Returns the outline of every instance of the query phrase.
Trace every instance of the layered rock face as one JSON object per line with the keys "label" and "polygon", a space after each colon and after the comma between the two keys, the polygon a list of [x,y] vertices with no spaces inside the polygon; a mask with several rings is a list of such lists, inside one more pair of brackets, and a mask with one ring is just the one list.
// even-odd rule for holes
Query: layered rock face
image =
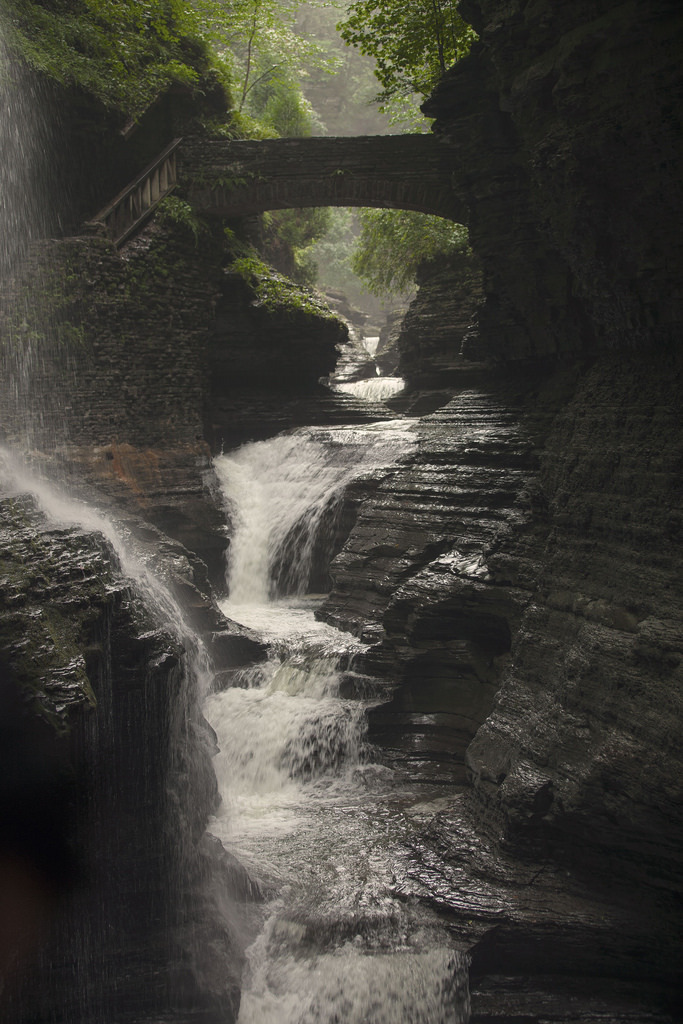
{"label": "layered rock face", "polygon": [[533,389],[527,377],[513,383],[462,371],[462,388],[443,408],[416,421],[418,443],[412,456],[382,480],[371,500],[363,504],[348,541],[331,565],[333,588],[320,613],[323,618],[374,643],[367,665],[401,683],[393,701],[373,713],[373,727],[385,742],[422,762],[426,759],[448,782],[461,778],[465,748],[491,708],[523,604],[518,591],[498,584],[487,564],[487,551],[496,540],[517,530],[530,518],[537,469],[538,423],[526,416],[522,399]]}
{"label": "layered rock face", "polygon": [[[16,859],[32,883],[25,912],[41,902],[49,940],[38,949],[38,935],[27,935],[22,961],[15,963],[4,991],[1,1011],[6,1021],[77,1020],[94,1024],[114,1015],[120,1021],[184,1020],[215,1022],[235,1019],[240,954],[209,890],[217,870],[216,853],[201,841],[207,818],[216,805],[216,786],[211,764],[211,740],[197,708],[196,682],[178,639],[160,628],[129,581],[122,576],[111,548],[101,535],[47,524],[30,497],[4,494],[0,506],[3,586],[0,610],[0,649],[3,665],[3,729],[17,736],[26,728],[27,748],[3,743],[3,829],[1,857],[4,884]],[[10,698],[13,684],[21,697]]]}
{"label": "layered rock face", "polygon": [[[566,1020],[567,976],[610,979],[600,995],[573,1010],[579,1018],[672,1019],[662,1007],[674,992],[679,952],[675,921],[681,874],[680,755],[681,622],[680,359],[675,348],[681,328],[681,131],[680,10],[674,3],[527,4],[489,2],[461,4],[482,37],[470,57],[450,72],[426,107],[440,132],[458,147],[453,179],[470,212],[470,242],[482,265],[485,300],[475,331],[465,332],[459,356],[479,371],[474,405],[467,375],[457,384],[458,352],[452,352],[452,401],[420,424],[422,442],[415,461],[382,482],[376,507],[366,506],[333,568],[334,588],[323,614],[356,631],[367,614],[375,624],[366,636],[377,641],[370,662],[402,680],[392,704],[376,714],[376,735],[395,748],[407,728],[406,749],[453,781],[459,778],[458,758],[470,738],[465,764],[473,787],[456,812],[442,816],[421,853],[423,894],[450,914],[459,935],[473,924],[473,1020]],[[429,400],[418,392],[431,356],[416,319],[414,347],[403,355],[417,410]],[[449,297],[435,294],[424,338],[439,306],[456,329]],[[549,870],[556,880],[547,890],[541,876]]]}
{"label": "layered rock face", "polygon": [[[539,575],[513,648],[514,658],[495,708],[467,751],[478,807],[497,838],[552,854],[593,874],[621,877],[653,894],[678,887],[681,865],[681,753],[680,746],[683,596],[681,585],[680,405],[681,363],[671,359],[653,367],[651,359],[632,357],[615,373],[611,362],[601,361],[592,368],[555,421],[545,449],[540,484],[547,502],[545,548],[539,561]],[[494,574],[516,579],[520,555],[503,542],[489,560]]]}
{"label": "layered rock face", "polygon": [[119,253],[104,239],[84,237],[37,244],[4,288],[0,330],[2,342],[2,378],[0,400],[5,440],[25,450],[27,442],[36,459],[59,464],[60,473],[71,476],[75,486],[93,485],[108,499],[146,518],[199,554],[208,564],[214,584],[221,586],[226,538],[224,513],[216,499],[210,459],[213,452],[303,421],[358,415],[353,403],[322,388],[317,381],[334,367],[337,343],[347,336],[342,322],[327,315],[283,313],[276,301],[266,309],[247,282],[229,269],[232,255],[220,233],[205,228],[200,241],[186,226],[153,226]]}
{"label": "layered rock face", "polygon": [[[440,132],[461,143],[457,177],[472,214],[471,237],[483,264],[486,301],[480,320],[480,352],[498,359],[613,351],[580,379],[577,390],[551,426],[544,443],[534,554],[541,572],[513,651],[513,662],[498,710],[474,743],[469,757],[481,810],[496,807],[506,835],[517,842],[542,833],[556,851],[598,865],[610,845],[609,871],[630,875],[640,857],[639,879],[674,872],[673,787],[662,805],[659,771],[675,779],[668,715],[661,706],[662,674],[679,670],[674,628],[681,598],[675,579],[680,567],[680,495],[676,489],[680,429],[675,385],[681,369],[671,347],[681,328],[682,312],[678,285],[683,256],[672,210],[681,209],[680,61],[674,56],[683,28],[678,8],[666,3],[533,6],[467,3],[467,15],[481,34],[481,43],[429,102]],[[520,570],[513,544],[499,544],[491,562],[494,573],[516,582]],[[518,735],[533,733],[512,754],[503,736],[514,718]],[[653,791],[646,795],[633,765],[651,763]]]}
{"label": "layered rock face", "polygon": [[592,352],[603,346],[631,349],[646,344],[676,342],[681,326],[680,288],[681,241],[675,228],[681,206],[680,55],[683,37],[679,5],[669,0],[647,0],[634,4],[605,0],[595,3],[526,3],[466,0],[461,11],[481,36],[470,57],[450,71],[424,109],[438,120],[435,129],[457,145],[454,184],[469,209],[471,242],[483,263],[486,306],[480,318],[480,340],[475,351],[504,359]]}
{"label": "layered rock face", "polygon": [[421,441],[411,460],[386,477],[360,511],[347,543],[331,567],[334,584],[322,616],[374,642],[365,665],[397,686],[391,700],[370,714],[370,737],[416,776],[442,780],[447,794],[468,778],[473,786],[433,823],[415,852],[414,894],[441,908],[458,940],[472,953],[473,1020],[564,1020],[569,1004],[577,1020],[669,1020],[678,962],[676,927],[681,841],[680,697],[682,594],[680,583],[680,361],[631,356],[617,370],[609,357],[564,373],[509,367],[504,374],[475,372],[445,407],[415,423]]}
{"label": "layered rock face", "polygon": [[483,300],[479,260],[469,249],[452,255],[435,265],[427,264],[418,275],[418,293],[401,324],[397,340],[399,353],[398,374],[409,382],[411,389],[439,389],[459,386],[463,368],[461,353],[465,337],[474,326],[478,310]]}
{"label": "layered rock face", "polygon": [[2,407],[5,440],[25,450],[27,446],[40,458],[61,463],[60,472],[91,483],[116,501],[154,521],[209,559],[219,559],[225,542],[220,539],[221,516],[207,500],[205,482],[209,477],[209,450],[203,438],[207,327],[220,290],[220,267],[186,259],[193,240],[180,233],[156,231],[120,255],[105,240],[83,237],[36,245],[11,282],[5,282],[1,331],[3,344]]}

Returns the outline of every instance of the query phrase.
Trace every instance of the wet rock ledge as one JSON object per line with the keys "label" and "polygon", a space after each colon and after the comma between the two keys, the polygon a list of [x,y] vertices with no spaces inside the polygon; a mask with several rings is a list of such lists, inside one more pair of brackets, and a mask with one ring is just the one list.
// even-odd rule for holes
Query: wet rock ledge
{"label": "wet rock ledge", "polygon": [[[445,793],[467,786],[453,810],[433,822],[404,895],[420,895],[442,911],[473,960],[472,982],[481,996],[473,1020],[565,1020],[569,1004],[580,1021],[674,1021],[678,965],[683,792],[680,738],[683,644],[679,399],[683,370],[680,358],[634,356],[559,372],[525,367],[475,376],[444,407],[416,424],[420,440],[414,455],[382,480],[373,498],[363,504],[345,545],[330,567],[334,586],[320,614],[373,643],[365,664],[396,687],[391,700],[371,713],[370,737],[382,747],[382,757],[443,783]],[[572,984],[586,993],[579,1001],[569,996]]]}
{"label": "wet rock ledge", "polygon": [[[0,849],[4,865],[19,857],[40,880],[40,889],[58,893],[57,904],[48,903],[48,940],[34,963],[30,935],[25,956],[7,983],[3,997],[4,1020],[16,1022],[61,1019],[96,1024],[115,1015],[117,1021],[191,1020],[211,1024],[233,1020],[238,1000],[239,949],[210,894],[221,860],[201,836],[217,799],[210,734],[198,711],[195,684],[186,671],[186,655],[177,638],[164,631],[152,617],[103,536],[48,524],[30,496],[19,493],[0,497],[0,647],[3,718],[2,772],[3,832]],[[182,549],[175,550],[176,570],[182,558]]]}
{"label": "wet rock ledge", "polygon": [[464,780],[464,750],[491,709],[524,602],[519,590],[496,578],[488,564],[488,551],[503,535],[519,530],[529,518],[537,471],[538,423],[525,422],[520,397],[532,387],[526,378],[514,385],[463,369],[463,387],[443,408],[416,421],[418,441],[414,454],[382,480],[371,501],[363,503],[347,543],[331,565],[332,589],[320,613],[321,617],[374,643],[367,666],[400,683],[393,701],[372,713],[372,731],[423,769],[425,760],[447,781]]}
{"label": "wet rock ledge", "polygon": [[[448,782],[463,781],[462,750],[470,789],[434,827],[417,857],[413,889],[441,908],[472,953],[473,1021],[678,1021],[683,819],[681,744],[683,579],[680,394],[683,377],[679,340],[683,331],[680,167],[683,163],[680,5],[663,0],[569,4],[463,0],[460,8],[481,35],[470,57],[451,70],[425,108],[454,147],[453,181],[470,214],[470,241],[482,267],[484,302],[449,361],[450,395],[432,383],[436,413],[420,422],[421,444],[414,460],[381,482],[377,507],[363,506],[347,545],[332,565],[334,586],[323,614],[357,632],[368,617],[374,667],[400,682],[392,703],[376,715],[375,734],[388,748]],[[406,407],[429,408],[429,359],[444,367],[443,349],[421,339],[414,308],[413,347],[403,354],[409,385]],[[449,297],[432,293],[425,338],[439,307],[459,334]],[[468,415],[480,436],[468,441]],[[457,356],[466,361],[458,384]]]}

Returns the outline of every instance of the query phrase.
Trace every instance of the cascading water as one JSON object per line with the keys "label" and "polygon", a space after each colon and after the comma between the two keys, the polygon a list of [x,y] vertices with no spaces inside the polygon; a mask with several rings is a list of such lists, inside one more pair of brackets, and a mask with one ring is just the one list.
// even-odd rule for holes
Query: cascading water
{"label": "cascading water", "polygon": [[[366,710],[382,699],[382,682],[357,675],[353,662],[366,648],[361,642],[314,619],[317,598],[303,594],[310,574],[310,551],[320,542],[319,531],[329,525],[324,514],[358,476],[383,474],[410,450],[414,441],[409,422],[397,421],[360,428],[306,429],[251,445],[215,460],[234,527],[225,613],[259,631],[272,646],[271,660],[240,676],[241,685],[210,696],[204,711],[216,732],[221,750],[214,761],[223,799],[222,811],[209,827],[274,895],[252,930],[239,1024],[460,1024],[468,1018],[467,972],[464,960],[452,947],[442,927],[426,909],[399,898],[409,867],[408,840],[437,806],[440,791],[381,764],[366,741]],[[300,570],[288,597],[278,596],[272,575],[281,568],[283,550]]]}
{"label": "cascading water", "polygon": [[[0,406],[3,418],[3,434],[24,450],[30,447],[54,447],[60,430],[64,388],[54,386],[53,369],[46,357],[48,349],[58,345],[49,307],[60,286],[60,279],[32,247],[38,240],[48,238],[54,218],[53,190],[55,186],[54,149],[54,123],[48,112],[45,91],[38,79],[16,60],[6,44],[3,27],[0,22],[0,288],[0,368],[2,375]],[[43,382],[41,403],[32,400],[37,381]],[[30,266],[30,284],[22,280],[22,273]]]}
{"label": "cascading water", "polygon": [[0,446],[0,476],[5,494],[27,493],[32,495],[40,509],[52,523],[77,527],[87,532],[101,534],[111,546],[121,566],[123,573],[133,581],[157,620],[187,647],[191,649],[197,672],[201,676],[203,693],[208,689],[211,662],[204,646],[195,631],[189,626],[185,614],[169,589],[160,578],[145,562],[144,544],[137,551],[134,540],[124,526],[94,506],[71,496],[55,483],[32,472],[20,455]]}
{"label": "cascading water", "polygon": [[[196,1019],[216,1024],[225,1019],[223,1005],[231,996],[218,993],[219,1015],[207,1009],[215,1000],[215,990],[204,990],[201,970],[191,980],[174,978],[174,961],[202,959],[202,930],[210,919],[211,941],[230,946],[227,922],[210,908],[197,877],[197,827],[202,828],[213,803],[210,762],[213,742],[200,714],[198,701],[209,689],[213,666],[207,649],[157,569],[157,553],[147,540],[138,541],[129,521],[120,521],[67,494],[59,486],[35,475],[16,454],[0,448],[0,487],[2,504],[22,508],[28,494],[46,520],[43,536],[50,552],[50,537],[94,534],[105,539],[111,551],[99,544],[103,559],[113,564],[112,576],[135,595],[125,600],[134,611],[133,632],[122,634],[133,655],[133,664],[125,664],[131,653],[114,651],[103,634],[100,643],[105,666],[91,676],[96,706],[73,718],[77,767],[88,772],[88,810],[79,810],[79,857],[87,871],[86,884],[73,895],[67,894],[53,924],[55,937],[39,955],[40,984],[20,991],[10,1004],[12,1022],[67,1020],[80,1024],[160,1024]],[[70,573],[74,568],[68,561],[51,563],[47,558],[45,572]],[[74,604],[84,601],[78,590],[78,561],[75,566]],[[145,813],[145,821],[128,820],[137,813]],[[47,618],[53,609],[41,608],[38,614]],[[125,884],[116,878],[125,871]]]}
{"label": "cascading water", "polygon": [[364,428],[311,429],[278,436],[265,443],[260,442],[246,445],[234,453],[216,458],[215,466],[227,498],[228,512],[234,520],[236,528],[230,547],[228,578],[231,611],[237,605],[260,605],[281,592],[300,594],[307,592],[317,546],[324,542],[324,533],[334,534],[335,516],[348,484],[392,464],[402,452],[409,450],[412,439],[411,427],[404,421],[394,421]]}
{"label": "cascading water", "polygon": [[[372,759],[366,737],[366,708],[380,698],[381,684],[356,674],[353,661],[364,645],[313,620],[314,603],[306,594],[339,535],[344,490],[353,480],[387,470],[414,443],[409,424],[296,432],[218,460],[236,530],[231,553],[229,615],[260,631],[272,645],[272,660],[241,676],[243,685],[209,697],[205,704],[223,749],[215,761],[225,809],[212,826],[275,895],[258,923],[246,921],[252,940],[240,1019],[243,1024],[372,1024],[460,1024],[467,1016],[466,967],[436,920],[422,907],[406,905],[399,891],[408,870],[407,840],[430,810],[438,791],[412,783]],[[185,792],[183,810],[164,820],[158,846],[142,850],[155,824],[112,821],[112,832],[133,838],[150,868],[135,891],[136,846],[124,877],[115,857],[103,859],[114,878],[109,894],[117,906],[98,903],[73,924],[61,969],[68,991],[62,1001],[26,1007],[26,1020],[134,1024],[195,1020],[215,1024],[230,1016],[222,993],[207,1012],[192,949],[184,947],[171,977],[169,951],[191,899],[189,874],[177,873],[154,891],[168,847],[188,840],[176,827],[194,794]],[[100,785],[125,778],[127,787],[160,793],[167,782],[166,765],[148,764],[143,754],[134,763],[160,777],[156,789],[123,774],[131,735],[145,748],[144,724],[186,733],[176,768],[187,773],[194,698],[209,679],[206,653],[174,599],[142,557],[131,556],[132,536],[93,508],[77,502],[28,473],[13,455],[3,454],[1,472],[5,494],[30,491],[51,521],[105,534],[157,623],[166,627],[186,650],[180,703],[159,723],[159,707],[144,688],[145,666],[138,664],[125,677],[125,711],[116,737],[90,726],[89,742],[106,741],[97,763],[115,748],[119,765]],[[31,97],[12,83],[12,94],[4,93],[0,129],[5,165],[0,184],[3,271],[14,270],[30,239],[45,235],[39,168],[49,145],[38,129]],[[27,448],[56,430],[61,388],[53,386],[54,408],[31,406],[32,379],[41,375],[41,339],[24,330],[21,301],[5,320],[4,354],[17,446]],[[207,981],[213,994],[231,969],[226,956]],[[158,949],[148,949],[148,923],[166,936]],[[147,889],[152,889],[153,921],[142,920]],[[121,803],[125,815],[141,810],[133,801]],[[222,948],[218,930],[212,931],[211,945]],[[170,807],[178,798],[178,789],[165,796]],[[50,975],[54,963],[45,961],[43,975]],[[100,849],[112,837],[98,834]],[[184,902],[179,914],[168,902]]]}
{"label": "cascading water", "polygon": [[335,390],[369,402],[383,402],[401,393],[405,388],[405,381],[399,377],[392,377],[379,376],[336,385]]}
{"label": "cascading water", "polygon": [[[207,732],[198,713],[198,699],[208,686],[210,664],[206,649],[157,571],[158,556],[145,543],[138,545],[131,527],[68,495],[63,487],[31,472],[26,459],[55,467],[51,454],[65,438],[61,401],[68,401],[70,352],[62,346],[50,320],[50,301],[60,303],[62,274],[49,263],[48,225],[53,221],[49,200],[52,144],[37,80],[13,60],[3,42],[0,28],[0,353],[2,430],[13,450],[0,450],[0,498],[13,525],[39,508],[46,518],[45,528],[36,512],[38,548],[48,553],[38,582],[42,595],[74,572],[74,610],[89,597],[78,590],[78,531],[105,536],[110,549],[96,540],[83,542],[84,551],[97,550],[111,560],[113,581],[126,576],[132,596],[121,616],[121,632],[131,651],[112,652],[107,632],[119,613],[104,602],[100,634],[93,638],[93,667],[86,670],[83,652],[75,656],[94,691],[92,707],[74,712],[67,755],[76,769],[89,773],[87,801],[80,801],[76,814],[77,841],[89,876],[77,893],[67,895],[52,922],[54,935],[43,949],[34,950],[38,963],[10,996],[0,987],[0,1015],[16,1024],[23,1019],[90,1024],[200,1020],[216,1024],[230,1018],[231,984],[204,983],[202,955],[193,943],[208,919],[214,949],[223,942],[223,925],[200,886],[208,872],[196,848],[213,796]],[[29,681],[38,691],[49,673],[37,650]],[[50,561],[51,538],[63,534],[75,537],[64,542],[64,563]],[[36,615],[50,624],[53,610],[46,598],[36,597]],[[31,751],[26,751],[27,777],[32,777]],[[114,679],[112,663],[117,662],[121,674]]]}

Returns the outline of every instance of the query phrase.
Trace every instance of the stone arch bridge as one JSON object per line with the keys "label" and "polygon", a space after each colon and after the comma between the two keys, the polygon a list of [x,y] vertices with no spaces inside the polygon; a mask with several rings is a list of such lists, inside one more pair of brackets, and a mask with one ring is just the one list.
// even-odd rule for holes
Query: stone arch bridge
{"label": "stone arch bridge", "polygon": [[176,139],[128,186],[84,226],[88,230],[105,233],[118,248],[134,235],[153,213],[160,202],[180,184],[196,212],[227,218],[247,216],[270,210],[303,207],[347,206],[405,209],[441,216],[465,225],[468,211],[453,189],[453,150],[435,135],[400,135],[392,136],[291,138],[271,140],[234,140]]}
{"label": "stone arch bridge", "polygon": [[271,140],[226,141],[184,140],[178,149],[178,180],[185,188],[189,201],[197,212],[230,218],[285,208],[339,206],[372,207],[403,209],[438,215],[460,223],[467,223],[467,211],[453,190],[450,147],[434,135],[399,135],[393,136],[292,138]]}

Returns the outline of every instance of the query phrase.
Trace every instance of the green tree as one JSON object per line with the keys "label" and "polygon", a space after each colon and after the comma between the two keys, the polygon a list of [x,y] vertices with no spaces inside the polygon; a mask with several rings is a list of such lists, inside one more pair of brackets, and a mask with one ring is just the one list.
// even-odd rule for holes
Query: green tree
{"label": "green tree", "polygon": [[305,0],[299,6],[296,24],[297,33],[305,38],[314,40],[329,57],[329,65],[310,68],[307,76],[301,83],[306,96],[312,103],[325,126],[325,133],[335,136],[375,135],[384,134],[391,129],[389,117],[380,110],[374,101],[377,94],[377,81],[374,75],[374,60],[361,54],[358,49],[345,44],[336,28],[340,15],[349,4],[343,3],[320,3],[313,0]]}
{"label": "green tree", "polygon": [[[467,54],[476,34],[458,13],[458,0],[352,0],[347,7],[346,16],[337,27],[344,41],[375,60],[375,75],[383,89],[377,100],[392,114],[393,123],[402,122],[410,130],[425,130],[425,119],[419,117],[417,98],[431,92],[450,65]],[[352,268],[372,293],[387,297],[407,291],[414,283],[419,265],[464,247],[468,244],[466,228],[441,219],[413,212],[389,210],[365,210],[360,215],[361,233],[351,261]]]}
{"label": "green tree", "polygon": [[463,20],[458,11],[458,0],[357,0],[349,6],[346,18],[337,26],[346,43],[359,48],[362,53],[373,57],[376,62],[375,74],[384,89],[379,99],[384,102],[415,92],[427,96],[450,65],[465,55],[476,36],[473,29]]}
{"label": "green tree", "polygon": [[445,254],[465,249],[468,243],[467,228],[441,218],[412,211],[405,211],[365,209],[360,212],[361,234],[351,262],[354,271],[373,294],[383,296],[395,295],[406,291],[413,285],[418,268],[426,262]]}
{"label": "green tree", "polygon": [[[313,284],[316,274],[316,266],[309,253],[310,246],[327,232],[330,222],[330,211],[324,208],[273,210],[262,215],[260,248],[263,254],[277,269],[303,284]],[[259,122],[281,137],[309,137],[315,128],[320,128],[313,108],[305,98],[298,84],[288,79],[263,79],[254,89],[250,98],[250,111]]]}
{"label": "green tree", "polygon": [[315,41],[301,36],[296,30],[296,19],[301,0],[201,0],[212,8],[217,4],[220,9],[218,15],[210,10],[209,17],[212,22],[217,46],[224,45],[227,58],[232,64],[234,77],[240,83],[235,97],[238,110],[248,109],[251,94],[263,81],[290,80],[300,81],[308,75],[311,68],[329,64],[329,58]]}
{"label": "green tree", "polygon": [[252,91],[249,101],[249,112],[278,137],[308,137],[315,133],[322,133],[324,130],[312,106],[305,97],[298,82],[284,76],[262,80]]}
{"label": "green tree", "polygon": [[294,26],[299,0],[194,0],[192,4],[179,0],[4,0],[3,29],[11,44],[31,66],[63,84],[76,85],[108,105],[136,118],[173,81],[201,87],[207,74],[217,77],[227,86],[232,83],[235,103],[239,110],[246,109],[253,90],[262,82],[280,80],[301,81],[311,68],[328,60],[316,43],[297,35]]}

